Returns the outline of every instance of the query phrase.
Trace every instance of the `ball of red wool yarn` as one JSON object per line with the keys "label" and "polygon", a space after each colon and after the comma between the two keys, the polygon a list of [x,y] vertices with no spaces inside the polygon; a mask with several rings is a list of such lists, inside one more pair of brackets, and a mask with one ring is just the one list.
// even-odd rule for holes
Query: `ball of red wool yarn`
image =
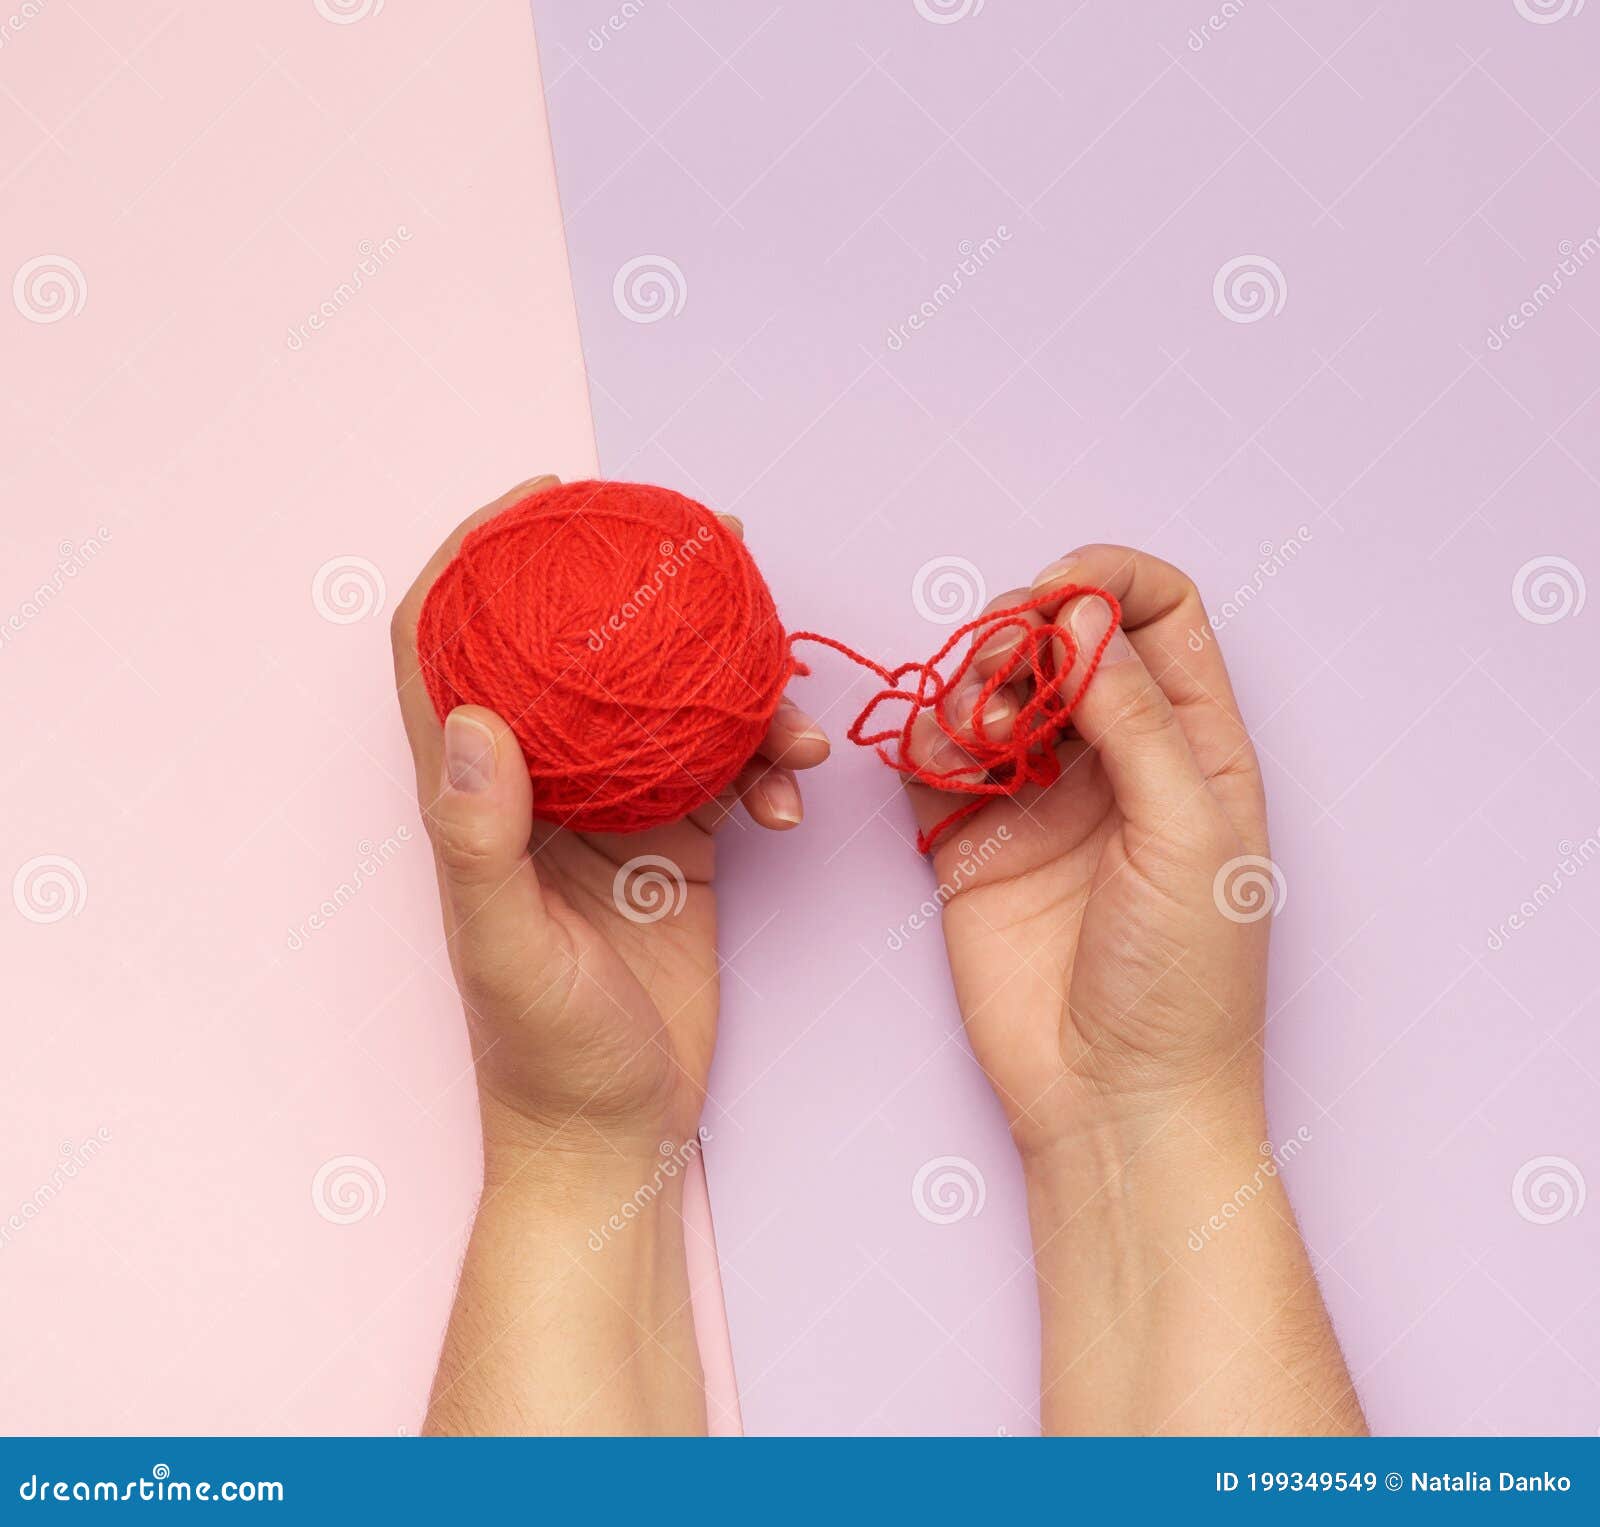
{"label": "ball of red wool yarn", "polygon": [[471,531],[428,593],[419,618],[417,647],[425,684],[441,719],[458,704],[484,705],[504,718],[518,738],[530,770],[536,817],[586,832],[631,832],[676,821],[729,786],[762,741],[795,664],[767,584],[740,539],[702,505],[671,490],[642,484],[584,480],[539,491]]}

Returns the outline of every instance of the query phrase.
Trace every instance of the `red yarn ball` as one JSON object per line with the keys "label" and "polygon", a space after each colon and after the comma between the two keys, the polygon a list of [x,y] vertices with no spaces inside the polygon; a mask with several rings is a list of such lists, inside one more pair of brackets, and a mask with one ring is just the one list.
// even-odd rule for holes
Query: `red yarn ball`
{"label": "red yarn ball", "polygon": [[586,832],[629,832],[677,821],[730,785],[761,742],[796,664],[767,585],[741,540],[701,504],[668,489],[633,483],[581,481],[539,491],[470,532],[425,598],[416,640],[424,681],[441,720],[459,704],[481,705],[501,714],[516,735],[529,766],[536,817]]}

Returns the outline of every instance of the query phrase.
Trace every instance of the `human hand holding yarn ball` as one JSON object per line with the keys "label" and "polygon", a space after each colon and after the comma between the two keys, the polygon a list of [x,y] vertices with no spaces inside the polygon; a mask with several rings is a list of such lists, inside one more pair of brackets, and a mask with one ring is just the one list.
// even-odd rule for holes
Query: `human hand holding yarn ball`
{"label": "human hand holding yarn ball", "polygon": [[[487,660],[497,617],[547,621],[577,558],[607,557],[626,529],[588,504],[572,517],[574,487],[547,476],[522,484],[464,521],[433,557],[397,609],[393,629],[396,677],[422,805],[435,852],[450,957],[471,1028],[487,1124],[528,1141],[653,1159],[664,1141],[692,1138],[698,1124],[715,1031],[718,986],[713,888],[714,834],[740,802],[761,827],[782,830],[800,821],[802,804],[795,772],[820,764],[829,751],[822,730],[783,695],[787,657],[770,644],[759,695],[741,683],[733,696],[692,695],[703,725],[738,757],[696,775],[692,749],[662,724],[659,642],[648,642],[630,672],[627,624],[656,620],[667,606],[662,572],[658,607],[639,608],[634,597],[658,567],[740,570],[746,557],[737,520],[695,518],[666,550],[650,535],[646,568],[612,566],[614,580],[591,593],[592,615],[558,634],[570,644],[561,651],[520,641],[521,660],[549,665],[531,675],[503,652]],[[630,736],[600,735],[571,704],[559,734],[547,719],[580,691],[626,709]],[[741,613],[731,596],[706,613],[706,646],[712,678],[724,670],[717,624]],[[549,512],[531,528],[503,514],[517,504]],[[495,704],[458,704],[454,683]],[[471,534],[490,520],[487,561]],[[654,810],[667,820],[622,835]],[[465,588],[473,568],[486,568],[488,583]]]}

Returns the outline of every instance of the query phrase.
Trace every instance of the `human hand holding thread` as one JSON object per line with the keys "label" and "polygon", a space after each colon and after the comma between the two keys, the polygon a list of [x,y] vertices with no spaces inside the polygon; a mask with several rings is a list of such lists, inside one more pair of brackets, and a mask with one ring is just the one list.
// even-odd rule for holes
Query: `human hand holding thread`
{"label": "human hand holding thread", "polygon": [[[1090,545],[1041,572],[1031,593],[1091,585],[1120,602],[1122,618],[1072,716],[1076,736],[1061,744],[1061,777],[985,803],[935,847],[947,951],[971,1046],[1002,1101],[1024,1162],[1042,1321],[1041,1424],[1046,1432],[1361,1432],[1365,1425],[1268,1143],[1259,1037],[1264,1014],[1269,917],[1229,917],[1224,865],[1268,852],[1263,781],[1221,657],[1194,583],[1168,564],[1128,548]],[[978,631],[977,676],[955,709],[968,728],[1003,737],[1030,698],[1007,656],[1019,633]],[[919,824],[941,821],[979,774],[966,750],[923,717],[913,757],[950,774],[950,791],[910,785]],[[1076,669],[1104,638],[1112,608],[1100,595],[1064,596],[1021,618],[1066,620],[1077,642]],[[1196,1258],[1193,1229],[1248,1190],[1250,1210]],[[1008,608],[1030,597],[1018,590],[995,601]]]}
{"label": "human hand holding thread", "polygon": [[[988,801],[933,851],[940,883],[953,889],[943,917],[955,986],[975,1052],[995,1084],[1024,1154],[1045,1151],[1083,1128],[1087,1117],[1157,1109],[1188,1088],[1206,1085],[1258,1096],[1260,1051],[1253,1041],[1264,1001],[1267,922],[1235,922],[1220,914],[1213,892],[1217,871],[1233,857],[1268,853],[1264,797],[1255,755],[1197,590],[1179,570],[1139,551],[1092,545],[1039,574],[1032,590],[1002,593],[990,608],[1006,608],[1071,585],[1104,588],[1122,604],[1122,620],[1072,715],[1075,731],[1059,748],[1063,777],[1054,785]],[[1009,627],[978,641],[973,677],[955,709],[962,719],[983,711],[985,735],[1005,737],[1030,696],[1025,673],[1006,683],[1007,656],[1020,638]],[[970,755],[923,719],[912,755],[933,769],[957,771],[949,791],[910,787],[919,826],[946,816],[959,799]],[[1036,630],[1049,618],[1067,622],[1079,645],[1068,691],[1106,634],[1110,610],[1102,598],[1082,594],[1015,617]],[[967,863],[971,848],[1003,830],[1005,847]]]}

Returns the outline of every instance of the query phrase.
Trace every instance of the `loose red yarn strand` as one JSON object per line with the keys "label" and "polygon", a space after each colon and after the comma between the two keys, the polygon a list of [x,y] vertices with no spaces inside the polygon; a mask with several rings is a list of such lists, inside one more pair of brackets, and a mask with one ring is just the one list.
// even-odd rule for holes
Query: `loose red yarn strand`
{"label": "loose red yarn strand", "polygon": [[[890,669],[837,640],[815,632],[793,632],[789,646],[804,641],[828,647],[877,676],[885,686],[866,703],[847,732],[854,744],[874,747],[883,762],[918,783],[975,797],[917,836],[919,851],[929,853],[949,830],[982,808],[988,797],[1017,795],[1027,784],[1049,785],[1061,774],[1055,750],[1121,622],[1121,603],[1105,589],[1086,585],[1067,585],[999,611],[987,613],[958,627],[931,658]],[[1062,692],[1081,650],[1069,627],[1051,620],[1035,628],[1021,617],[1048,604],[1059,607],[1077,596],[1097,596],[1107,604],[1112,620],[1088,659],[1083,676],[1068,698]],[[1023,638],[982,686],[974,704],[973,735],[968,735],[946,713],[947,703],[969,672],[978,649],[1007,628],[1019,630]],[[913,726],[923,713],[931,713],[944,735],[970,755],[987,777],[975,783],[961,778],[971,767],[935,771],[912,761],[909,754]],[[1009,738],[989,738],[981,718],[982,709],[998,690],[1021,676],[1025,667],[1034,691],[1016,716]],[[903,724],[868,733],[866,729],[879,704],[903,701],[907,707]],[[939,668],[962,642],[981,630],[983,639],[974,641],[947,678]],[[1065,657],[1057,663],[1052,643],[1062,642]],[[795,671],[803,675],[810,670],[796,660]],[[903,682],[915,674],[914,689]]]}

